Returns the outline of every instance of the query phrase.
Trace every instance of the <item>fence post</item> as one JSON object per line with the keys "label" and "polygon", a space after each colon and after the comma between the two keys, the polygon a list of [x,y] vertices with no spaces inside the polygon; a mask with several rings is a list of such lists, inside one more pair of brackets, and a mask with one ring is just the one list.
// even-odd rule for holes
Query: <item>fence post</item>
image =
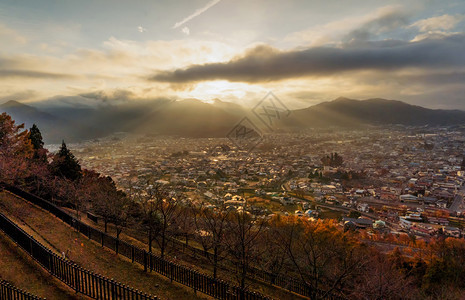
{"label": "fence post", "polygon": [[144,249],[144,271],[147,272],[147,253]]}
{"label": "fence post", "polygon": [[114,282],[113,278],[111,278],[110,283],[110,287],[111,299],[116,299],[115,294],[115,280]]}
{"label": "fence post", "polygon": [[74,279],[75,285],[75,289],[77,294],[80,290],[79,286],[80,284],[79,279],[79,275],[78,271],[79,272],[78,268],[76,264],[72,264],[74,265],[72,266],[74,269],[74,273],[75,281]]}
{"label": "fence post", "polygon": [[197,289],[197,273],[195,270],[193,273],[193,278],[192,278],[193,280],[194,294],[198,294],[196,293]]}
{"label": "fence post", "polygon": [[52,257],[51,253],[47,252],[48,254],[49,267],[49,271],[53,274],[52,267]]}
{"label": "fence post", "polygon": [[134,263],[135,257],[135,247],[133,246],[132,245],[131,252],[132,263]]}
{"label": "fence post", "polygon": [[172,283],[173,281],[174,266],[172,262],[170,265],[170,277]]}

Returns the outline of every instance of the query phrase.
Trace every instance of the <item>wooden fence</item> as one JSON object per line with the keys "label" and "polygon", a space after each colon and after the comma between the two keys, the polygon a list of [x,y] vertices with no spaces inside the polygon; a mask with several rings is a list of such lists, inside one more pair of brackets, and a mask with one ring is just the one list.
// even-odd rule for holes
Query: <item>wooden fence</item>
{"label": "wooden fence", "polygon": [[[76,291],[95,299],[152,300],[159,299],[155,296],[152,296],[95,273],[82,268],[71,261],[63,259],[41,244],[2,214],[0,212],[0,229],[12,239],[15,243],[29,254],[36,261],[53,275]],[[26,299],[37,299],[35,298],[23,298]],[[22,298],[11,298],[14,299],[24,299]],[[9,298],[0,298],[1,299],[11,299]]]}

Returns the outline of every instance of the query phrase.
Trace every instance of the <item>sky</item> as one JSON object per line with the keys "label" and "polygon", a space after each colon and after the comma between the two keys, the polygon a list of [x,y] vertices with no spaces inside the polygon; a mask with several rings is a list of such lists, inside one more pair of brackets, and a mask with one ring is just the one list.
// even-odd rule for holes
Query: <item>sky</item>
{"label": "sky", "polygon": [[0,102],[11,100],[26,102],[68,100],[84,103],[142,101],[162,98],[177,99],[195,98],[208,102],[218,99],[252,107],[271,90],[288,108],[300,108],[341,97],[360,99],[377,98],[394,99],[431,108],[450,109],[465,109],[465,1],[412,0],[408,1],[352,0],[305,1],[301,0],[191,0],[187,1],[161,0],[80,0],[0,0]]}

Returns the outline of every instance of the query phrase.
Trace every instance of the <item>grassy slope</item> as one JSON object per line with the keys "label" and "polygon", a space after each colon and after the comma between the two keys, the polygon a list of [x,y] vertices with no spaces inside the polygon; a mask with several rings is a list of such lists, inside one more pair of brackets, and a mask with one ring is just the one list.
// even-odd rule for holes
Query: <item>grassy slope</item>
{"label": "grassy slope", "polygon": [[20,248],[15,244],[2,232],[0,232],[0,278],[6,280],[17,287],[35,295],[44,298],[52,300],[71,299],[88,299],[76,295],[75,292],[45,271]]}
{"label": "grassy slope", "polygon": [[[210,261],[203,257],[196,256],[195,258],[185,253],[171,249],[169,243],[166,253],[170,260],[175,261],[180,264],[191,268],[206,274],[213,275],[213,267]],[[294,294],[280,288],[272,287],[255,280],[247,279],[247,285],[250,289],[269,296],[276,299],[287,299],[291,300],[296,299],[301,299],[305,297]],[[148,241],[147,236],[135,230],[126,228],[120,236],[120,239],[148,251]],[[229,265],[229,270],[222,269],[221,266],[218,270],[218,274],[219,278],[239,285],[238,279],[232,272],[235,266]],[[97,224],[92,221],[83,214],[81,221],[104,232],[104,225],[102,220]],[[108,224],[108,234],[116,236],[116,230],[112,224]],[[189,241],[189,245],[202,249],[202,246],[191,239]],[[160,254],[156,242],[153,242],[153,253]],[[64,209],[72,215],[75,215],[74,210],[68,209]]]}
{"label": "grassy slope", "polygon": [[72,260],[83,267],[148,293],[159,296],[163,299],[202,299],[199,296],[194,294],[191,289],[186,288],[176,283],[172,283],[164,277],[159,275],[145,273],[143,269],[132,263],[128,260],[119,256],[89,240],[60,221],[59,219],[21,199],[6,193],[0,193],[0,208],[5,215],[12,219],[25,230],[42,242],[46,240],[47,246],[53,245],[54,251],[68,253],[68,258]]}

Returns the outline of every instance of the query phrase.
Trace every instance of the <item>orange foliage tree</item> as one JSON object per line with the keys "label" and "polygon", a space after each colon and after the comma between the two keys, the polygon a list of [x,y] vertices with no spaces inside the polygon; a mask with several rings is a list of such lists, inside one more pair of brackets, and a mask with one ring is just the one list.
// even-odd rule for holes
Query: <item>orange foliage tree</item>
{"label": "orange foliage tree", "polygon": [[29,174],[29,162],[33,155],[33,148],[29,136],[29,132],[24,129],[24,124],[16,125],[14,120],[7,113],[2,113],[0,116],[0,181],[12,184],[22,183]]}

